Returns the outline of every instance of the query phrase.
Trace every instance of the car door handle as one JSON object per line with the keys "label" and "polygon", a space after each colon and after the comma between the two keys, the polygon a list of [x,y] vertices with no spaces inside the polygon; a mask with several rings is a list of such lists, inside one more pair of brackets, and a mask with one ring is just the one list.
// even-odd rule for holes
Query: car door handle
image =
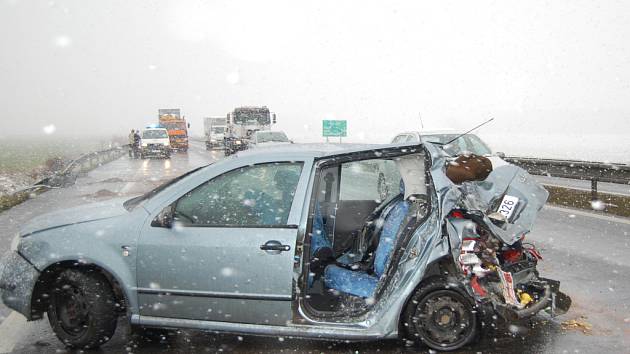
{"label": "car door handle", "polygon": [[260,246],[260,249],[266,251],[275,251],[278,253],[284,251],[288,251],[292,248],[291,247],[290,245],[284,245],[280,242],[275,240],[272,240],[268,241],[264,244]]}

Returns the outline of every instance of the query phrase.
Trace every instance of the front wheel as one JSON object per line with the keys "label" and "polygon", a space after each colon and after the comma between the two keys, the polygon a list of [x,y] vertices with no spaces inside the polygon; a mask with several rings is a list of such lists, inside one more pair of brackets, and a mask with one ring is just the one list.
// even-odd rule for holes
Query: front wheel
{"label": "front wheel", "polygon": [[51,327],[59,339],[67,346],[72,348],[89,349],[98,347],[108,341],[114,334],[117,323],[117,316],[116,297],[107,279],[101,274],[95,271],[83,271],[75,269],[69,269],[62,272],[55,283],[48,312],[48,316]]}
{"label": "front wheel", "polygon": [[403,319],[407,334],[410,340],[415,341],[419,340],[431,348],[440,351],[451,351],[456,350],[473,341],[477,335],[479,323],[473,300],[462,290],[451,286],[445,281],[439,280],[434,280],[428,282],[417,291],[407,305]]}

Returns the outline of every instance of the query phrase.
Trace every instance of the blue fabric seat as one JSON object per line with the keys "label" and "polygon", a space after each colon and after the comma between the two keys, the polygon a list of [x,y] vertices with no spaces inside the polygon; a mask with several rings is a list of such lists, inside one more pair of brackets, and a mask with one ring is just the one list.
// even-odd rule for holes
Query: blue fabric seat
{"label": "blue fabric seat", "polygon": [[[332,256],[333,252],[332,243],[328,237],[324,225],[323,219],[318,201],[315,206],[315,211],[313,219],[310,254],[312,263],[314,260],[315,256],[319,251],[319,254],[328,254]],[[314,275],[309,272],[308,279],[308,286],[311,287],[314,281]],[[321,252],[326,251],[328,252]]]}
{"label": "blue fabric seat", "polygon": [[327,266],[325,270],[324,277],[325,285],[329,288],[345,293],[366,298],[373,296],[375,290],[379,280],[384,273],[396,243],[397,237],[403,221],[407,214],[410,206],[408,202],[404,200],[398,200],[385,217],[377,248],[374,255],[373,275],[363,271],[358,271],[334,265]]}
{"label": "blue fabric seat", "polygon": [[315,211],[313,219],[312,233],[311,240],[311,257],[318,251],[323,248],[330,248],[332,251],[332,244],[327,235],[326,231],[324,227],[323,219],[320,208],[319,203],[316,203],[315,207]]}

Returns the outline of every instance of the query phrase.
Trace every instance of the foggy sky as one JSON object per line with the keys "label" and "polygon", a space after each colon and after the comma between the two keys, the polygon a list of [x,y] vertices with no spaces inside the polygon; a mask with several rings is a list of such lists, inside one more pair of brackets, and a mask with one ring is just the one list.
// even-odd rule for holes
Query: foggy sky
{"label": "foggy sky", "polygon": [[203,116],[222,116],[238,105],[266,105],[278,115],[278,127],[297,139],[321,139],[321,119],[348,119],[350,140],[384,142],[400,131],[419,129],[421,115],[425,128],[466,128],[493,116],[497,121],[484,130],[494,134],[517,133],[604,134],[630,134],[630,3],[622,1],[486,1],[471,2],[363,1],[36,1],[0,0],[0,103],[3,126],[0,136],[44,133],[44,126],[60,135],[118,135],[156,121],[158,108],[181,108],[196,133],[200,133]]}

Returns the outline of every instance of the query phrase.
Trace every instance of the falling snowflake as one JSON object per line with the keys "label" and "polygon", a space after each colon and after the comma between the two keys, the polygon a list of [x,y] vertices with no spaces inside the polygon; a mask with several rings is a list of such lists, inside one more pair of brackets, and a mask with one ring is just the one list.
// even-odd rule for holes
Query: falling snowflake
{"label": "falling snowflake", "polygon": [[57,47],[64,48],[68,47],[72,44],[72,40],[70,37],[63,35],[62,35],[54,38],[54,43]]}
{"label": "falling snowflake", "polygon": [[42,128],[44,133],[48,135],[49,135],[53,134],[56,130],[56,126],[54,124],[51,124],[47,125]]}
{"label": "falling snowflake", "polygon": [[591,206],[593,210],[601,211],[605,209],[606,208],[606,204],[603,201],[599,200],[595,200],[591,202]]}
{"label": "falling snowflake", "polygon": [[234,85],[238,84],[240,81],[240,74],[238,70],[234,70],[236,71],[231,72],[226,75],[226,80],[228,84]]}

